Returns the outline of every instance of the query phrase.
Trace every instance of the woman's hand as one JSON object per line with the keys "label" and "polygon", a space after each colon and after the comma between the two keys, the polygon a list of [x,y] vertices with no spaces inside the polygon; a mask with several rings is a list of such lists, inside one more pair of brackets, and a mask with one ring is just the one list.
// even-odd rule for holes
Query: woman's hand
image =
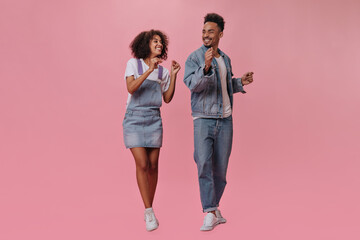
{"label": "woman's hand", "polygon": [[149,70],[152,71],[157,68],[158,64],[162,63],[162,60],[160,58],[156,57],[151,59],[150,58],[149,66]]}
{"label": "woman's hand", "polygon": [[177,74],[181,68],[180,64],[174,60],[172,60],[171,69],[171,75],[177,75]]}
{"label": "woman's hand", "polygon": [[181,68],[179,63],[178,63],[174,60],[172,60],[171,66],[170,83],[169,87],[167,91],[163,93],[163,98],[166,103],[169,103],[172,99],[174,95],[176,82],[177,74]]}

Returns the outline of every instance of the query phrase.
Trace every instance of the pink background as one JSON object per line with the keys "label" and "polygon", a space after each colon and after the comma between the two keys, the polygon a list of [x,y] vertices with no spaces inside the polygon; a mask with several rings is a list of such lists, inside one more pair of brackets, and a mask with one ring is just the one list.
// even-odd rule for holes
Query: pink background
{"label": "pink background", "polygon": [[[266,1],[242,0],[236,1],[218,0],[196,1],[192,0],[162,1],[69,0],[57,1],[40,0],[26,1],[0,0],[0,236],[0,240],[131,239],[289,239],[360,239],[359,151],[360,131],[360,46],[360,2],[356,0],[321,1],[317,0]],[[228,174],[228,185],[221,204],[221,210],[229,222],[208,233],[199,232],[204,216],[201,210],[195,166],[193,159],[193,129],[190,113],[190,93],[182,81],[186,57],[201,45],[202,16],[214,11],[224,16],[226,22],[224,34],[219,46],[231,57],[235,75],[240,76],[246,71],[254,71],[255,82],[246,88],[247,95],[235,95],[234,116],[234,143]],[[122,137],[122,122],[127,94],[123,77],[127,60],[131,57],[128,45],[137,33],[152,28],[161,29],[170,37],[169,58],[163,65],[168,68],[171,59],[176,59],[183,67],[179,74],[175,96],[172,102],[162,108],[164,127],[164,146],[161,151],[159,182],[154,207],[160,222],[159,230],[149,233],[145,232],[142,201],[136,185],[134,161],[129,151],[124,148]]]}

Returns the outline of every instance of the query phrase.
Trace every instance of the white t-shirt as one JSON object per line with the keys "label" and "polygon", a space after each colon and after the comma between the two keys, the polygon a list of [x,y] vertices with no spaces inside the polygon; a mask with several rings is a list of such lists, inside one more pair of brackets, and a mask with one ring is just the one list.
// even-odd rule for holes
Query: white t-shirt
{"label": "white t-shirt", "polygon": [[222,56],[218,57],[220,58],[215,58],[218,64],[219,68],[219,72],[221,81],[221,85],[223,102],[223,118],[225,118],[229,117],[232,113],[231,105],[230,100],[227,89],[227,71],[226,66],[224,60]]}
{"label": "white t-shirt", "polygon": [[[161,88],[163,94],[165,92],[168,90],[170,83],[170,76],[169,71],[165,68],[163,66],[163,71],[162,80],[158,80],[158,74],[159,70],[158,69],[154,69],[154,70],[147,78],[147,80],[155,81],[161,84]],[[127,62],[127,66],[125,72],[125,80],[126,82],[126,77],[132,76],[132,74],[136,80],[139,76],[140,76],[138,70],[138,63],[136,58],[132,58]],[[149,66],[142,60],[144,59],[140,59],[140,60],[142,64],[143,72],[146,72],[149,68]],[[126,107],[130,102],[131,98],[131,94],[129,92]]]}

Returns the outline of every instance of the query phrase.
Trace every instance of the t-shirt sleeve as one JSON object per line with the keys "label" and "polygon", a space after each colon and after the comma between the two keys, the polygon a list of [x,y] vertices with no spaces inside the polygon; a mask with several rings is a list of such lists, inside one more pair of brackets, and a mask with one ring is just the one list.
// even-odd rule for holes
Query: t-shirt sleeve
{"label": "t-shirt sleeve", "polygon": [[126,81],[126,77],[134,75],[132,76],[136,77],[135,72],[136,74],[137,70],[136,59],[130,59],[127,63],[127,64],[125,72],[125,77],[124,77]]}
{"label": "t-shirt sleeve", "polygon": [[161,84],[162,93],[166,92],[169,88],[170,82],[170,76],[169,71],[165,68],[162,70],[164,71],[163,74],[163,78]]}

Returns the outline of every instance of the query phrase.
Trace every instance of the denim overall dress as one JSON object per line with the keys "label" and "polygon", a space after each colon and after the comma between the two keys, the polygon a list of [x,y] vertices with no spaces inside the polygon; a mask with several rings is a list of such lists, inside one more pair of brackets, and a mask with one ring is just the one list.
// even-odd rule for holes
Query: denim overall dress
{"label": "denim overall dress", "polygon": [[[163,132],[161,115],[160,114],[160,108],[162,104],[162,93],[160,81],[162,80],[163,72],[163,67],[158,65],[158,76],[159,82],[157,81],[146,79],[136,91],[131,95],[131,99],[127,107],[123,123],[123,135],[126,148],[142,147],[155,148],[160,148],[162,145]],[[143,70],[141,60],[137,59],[139,76],[143,74]]]}

